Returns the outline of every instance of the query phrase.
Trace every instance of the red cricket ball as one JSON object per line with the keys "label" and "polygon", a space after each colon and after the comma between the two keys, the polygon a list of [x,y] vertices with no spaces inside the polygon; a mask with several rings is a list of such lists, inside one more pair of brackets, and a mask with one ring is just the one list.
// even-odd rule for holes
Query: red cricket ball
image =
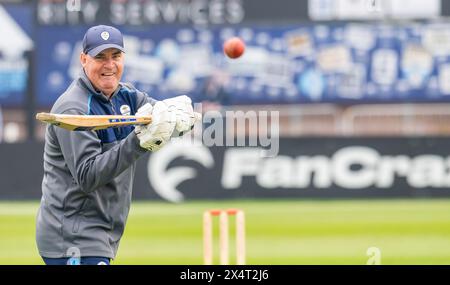
{"label": "red cricket ball", "polygon": [[241,39],[237,37],[232,37],[234,38],[231,38],[226,41],[225,42],[223,46],[224,53],[230,58],[234,59],[239,57],[244,53],[245,49],[245,44]]}

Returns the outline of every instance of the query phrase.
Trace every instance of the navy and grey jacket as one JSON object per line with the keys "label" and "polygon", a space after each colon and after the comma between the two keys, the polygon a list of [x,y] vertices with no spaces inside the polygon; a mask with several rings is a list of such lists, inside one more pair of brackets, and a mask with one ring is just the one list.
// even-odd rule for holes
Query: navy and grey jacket
{"label": "navy and grey jacket", "polygon": [[[36,223],[36,240],[40,256],[51,258],[68,257],[75,246],[80,252],[81,256],[98,256],[114,258],[124,229],[130,208],[132,189],[136,160],[147,151],[139,146],[139,141],[134,132],[134,127],[130,126],[94,131],[70,131],[50,125],[46,129],[44,153],[44,172],[42,184],[42,197]],[[80,77],[72,82],[68,89],[56,100],[51,113],[70,114],[102,115],[121,114],[121,110],[134,115],[139,107],[148,102],[152,104],[156,102],[145,93],[139,91],[130,85],[121,83],[110,99],[101,93],[95,90],[82,70]]]}

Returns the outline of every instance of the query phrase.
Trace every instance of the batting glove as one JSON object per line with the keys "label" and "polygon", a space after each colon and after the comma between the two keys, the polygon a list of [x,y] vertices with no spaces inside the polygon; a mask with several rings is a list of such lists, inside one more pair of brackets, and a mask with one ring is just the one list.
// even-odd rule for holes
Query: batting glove
{"label": "batting glove", "polygon": [[167,104],[169,110],[175,114],[176,120],[175,130],[172,136],[181,136],[192,130],[192,129],[197,121],[201,120],[201,114],[193,111],[192,101],[189,97],[185,95],[181,95],[176,97],[163,100],[163,102]]}
{"label": "batting glove", "polygon": [[167,105],[163,101],[159,101],[153,106],[149,103],[148,103],[139,108],[135,116],[143,116],[152,115],[152,123],[147,125],[137,125],[135,128],[135,132],[140,142],[140,146],[145,149],[152,151],[156,151],[160,149],[170,140],[176,124],[175,115],[172,111],[169,110]]}

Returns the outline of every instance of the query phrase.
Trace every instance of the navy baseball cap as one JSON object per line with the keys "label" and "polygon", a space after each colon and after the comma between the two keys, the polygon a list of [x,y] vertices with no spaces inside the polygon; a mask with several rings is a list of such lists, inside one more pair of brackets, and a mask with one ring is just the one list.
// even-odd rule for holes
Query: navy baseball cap
{"label": "navy baseball cap", "polygon": [[83,40],[83,53],[88,54],[93,57],[102,51],[109,48],[115,48],[120,50],[124,52],[123,38],[122,34],[118,29],[111,26],[99,25],[89,28],[85,34]]}

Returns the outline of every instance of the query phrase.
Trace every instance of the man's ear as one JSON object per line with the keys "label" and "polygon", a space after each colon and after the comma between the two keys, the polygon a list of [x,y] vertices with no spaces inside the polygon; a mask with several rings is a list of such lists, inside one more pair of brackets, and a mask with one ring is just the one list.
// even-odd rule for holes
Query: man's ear
{"label": "man's ear", "polygon": [[80,62],[83,68],[84,68],[87,60],[87,55],[82,52],[81,54],[80,52]]}

